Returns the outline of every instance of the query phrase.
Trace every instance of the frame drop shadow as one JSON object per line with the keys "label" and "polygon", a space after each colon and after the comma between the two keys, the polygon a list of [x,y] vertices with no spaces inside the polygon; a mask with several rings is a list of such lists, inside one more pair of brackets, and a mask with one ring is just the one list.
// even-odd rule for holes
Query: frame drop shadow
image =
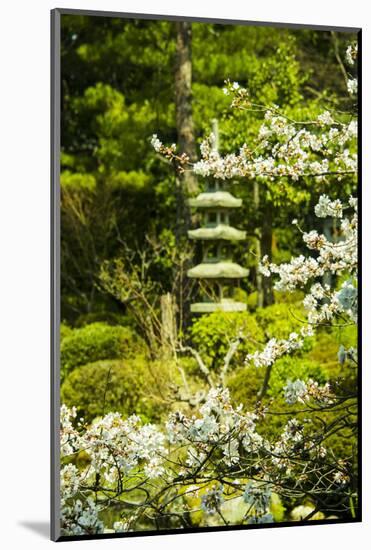
{"label": "frame drop shadow", "polygon": [[49,539],[50,537],[50,526],[49,522],[43,521],[21,521],[17,523],[23,527],[30,530],[39,535],[43,538],[45,538]]}

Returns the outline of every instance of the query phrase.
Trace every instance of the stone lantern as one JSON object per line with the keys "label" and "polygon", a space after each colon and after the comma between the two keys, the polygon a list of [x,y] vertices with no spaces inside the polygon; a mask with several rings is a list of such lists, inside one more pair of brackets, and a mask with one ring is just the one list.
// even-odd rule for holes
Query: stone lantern
{"label": "stone lantern", "polygon": [[248,270],[232,261],[232,243],[246,239],[246,233],[230,225],[230,214],[242,205],[242,200],[235,197],[224,188],[224,182],[214,179],[208,186],[206,192],[200,193],[196,198],[188,200],[190,207],[197,209],[202,213],[202,226],[196,229],[188,231],[188,238],[202,242],[202,263],[188,270],[187,275],[191,278],[199,279],[200,287],[201,301],[191,304],[191,311],[195,313],[207,313],[219,310],[224,311],[246,311],[246,304],[233,300],[233,289],[240,280],[248,275]]}

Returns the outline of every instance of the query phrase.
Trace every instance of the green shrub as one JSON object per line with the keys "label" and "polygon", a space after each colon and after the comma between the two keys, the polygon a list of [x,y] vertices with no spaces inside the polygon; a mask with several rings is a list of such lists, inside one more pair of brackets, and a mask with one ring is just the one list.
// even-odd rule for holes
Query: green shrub
{"label": "green shrub", "polygon": [[273,338],[282,339],[286,339],[291,332],[298,332],[303,325],[303,320],[306,318],[302,307],[297,304],[278,303],[262,308],[258,308],[256,311],[256,320],[258,324],[264,332],[267,339]]}
{"label": "green shrub", "polygon": [[323,329],[317,332],[315,339],[315,344],[308,355],[309,358],[321,363],[331,374],[331,376],[343,375],[343,370],[339,364],[338,357],[339,346],[343,345],[345,349],[352,347],[357,347],[357,326],[347,326],[345,327],[333,327]]}
{"label": "green shrub", "polygon": [[230,391],[231,398],[235,406],[243,404],[245,411],[254,408],[257,398],[258,391],[260,390],[263,383],[265,373],[264,369],[259,369],[252,365],[240,367],[231,372],[227,379],[227,385]]}
{"label": "green shrub", "polygon": [[108,311],[104,311],[98,312],[87,313],[79,315],[79,316],[74,324],[75,328],[80,328],[90,324],[97,323],[102,323],[113,326],[119,325],[123,326],[127,326],[131,324],[131,319],[127,316],[121,314]]}
{"label": "green shrub", "polygon": [[281,396],[283,393],[283,389],[289,380],[294,381],[298,379],[306,381],[310,379],[317,381],[321,385],[327,382],[329,377],[327,371],[320,363],[301,356],[284,356],[275,363],[272,369],[269,381],[269,387],[267,392],[268,396],[275,397]]}
{"label": "green shrub", "polygon": [[297,307],[302,309],[302,302],[306,294],[301,290],[297,289],[293,291],[279,291],[273,290],[274,298],[274,303],[276,304],[293,305]]}
{"label": "green shrub", "polygon": [[[274,365],[271,372],[267,394],[267,398],[283,399],[283,389],[289,380],[293,381],[299,378],[305,381],[311,378],[323,384],[329,380],[328,372],[317,362],[307,358],[292,356],[285,356],[277,361]],[[233,402],[237,405],[241,403],[248,408],[255,406],[258,393],[262,386],[266,370],[263,368],[257,368],[252,364],[237,369],[228,376],[227,383]]]}
{"label": "green shrub", "polygon": [[258,293],[257,291],[253,291],[248,294],[246,300],[244,300],[247,304],[249,310],[251,311],[255,311],[258,305]]}
{"label": "green shrub", "polygon": [[126,416],[136,414],[140,416],[146,421],[159,421],[166,406],[162,396],[165,391],[166,367],[158,363],[150,363],[144,355],[130,358],[100,361],[77,367],[67,376],[61,388],[61,401],[69,406],[76,406],[79,414],[83,416],[85,420],[89,422],[95,417],[112,411],[121,413]]}
{"label": "green shrub", "polygon": [[127,327],[116,326],[112,326],[102,323],[94,323],[78,329],[74,329],[71,334],[63,338],[61,345],[61,377],[62,381],[67,375],[67,374],[77,367],[100,360],[111,359],[115,359],[143,351],[144,347],[143,341],[140,338],[133,330]]}
{"label": "green shrub", "polygon": [[246,354],[255,351],[259,342],[264,341],[263,333],[256,321],[254,315],[248,312],[226,312],[218,311],[207,315],[203,315],[192,323],[191,330],[192,344],[201,354],[204,359],[212,369],[220,367],[232,341],[240,334],[243,338],[233,361],[234,366],[242,363]]}
{"label": "green shrub", "polygon": [[73,329],[68,325],[64,322],[63,321],[60,325],[60,340],[61,342],[67,337],[72,335],[73,331]]}

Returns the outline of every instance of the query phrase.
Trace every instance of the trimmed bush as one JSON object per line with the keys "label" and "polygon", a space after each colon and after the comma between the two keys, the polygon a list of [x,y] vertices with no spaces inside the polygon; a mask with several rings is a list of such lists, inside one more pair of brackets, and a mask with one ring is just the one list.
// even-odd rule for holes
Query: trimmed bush
{"label": "trimmed bush", "polygon": [[259,369],[252,365],[247,366],[242,366],[230,372],[230,373],[227,379],[227,385],[230,391],[232,400],[235,406],[243,404],[245,410],[250,410],[255,407],[258,391],[260,390],[263,383],[265,371],[264,369]]}
{"label": "trimmed bush", "polygon": [[267,339],[273,338],[282,339],[286,339],[291,332],[299,332],[305,318],[305,313],[302,306],[295,304],[278,303],[264,308],[258,308],[256,311],[256,320],[258,324],[264,332]]}
{"label": "trimmed bush", "polygon": [[192,323],[191,331],[192,342],[194,346],[208,363],[211,368],[216,368],[220,367],[232,341],[240,332],[243,338],[233,361],[235,365],[243,363],[245,355],[256,350],[258,342],[264,341],[264,335],[253,314],[246,312],[226,312],[218,311],[208,315],[204,315]]}
{"label": "trimmed bush", "polygon": [[99,312],[95,312],[82,314],[76,319],[74,325],[77,328],[81,328],[94,323],[102,323],[113,326],[129,326],[132,321],[128,316],[108,311],[103,311]]}
{"label": "trimmed bush", "polygon": [[327,382],[329,378],[327,371],[317,362],[303,357],[289,356],[284,356],[276,362],[277,363],[273,366],[269,382],[268,395],[272,397],[277,397],[282,396],[284,388],[289,380],[293,381],[300,379],[306,382],[308,379],[312,379],[316,381],[321,385]]}
{"label": "trimmed bush", "polygon": [[64,322],[63,321],[60,325],[60,340],[62,341],[67,337],[72,335],[73,333],[73,329],[68,325]]}
{"label": "trimmed bush", "polygon": [[61,344],[61,379],[64,380],[67,375],[74,369],[79,366],[94,362],[99,360],[116,359],[143,351],[144,347],[143,341],[133,330],[128,327],[116,326],[111,326],[104,323],[94,323],[78,329],[74,329],[69,335],[65,336]]}
{"label": "trimmed bush", "polygon": [[119,412],[126,416],[136,414],[140,416],[146,421],[159,421],[164,410],[164,401],[161,395],[164,389],[164,381],[165,375],[163,365],[151,363],[143,356],[122,359],[99,361],[77,367],[67,376],[61,388],[61,401],[69,406],[76,406],[79,414],[83,416],[86,421],[90,422],[94,417],[103,415],[111,411]]}

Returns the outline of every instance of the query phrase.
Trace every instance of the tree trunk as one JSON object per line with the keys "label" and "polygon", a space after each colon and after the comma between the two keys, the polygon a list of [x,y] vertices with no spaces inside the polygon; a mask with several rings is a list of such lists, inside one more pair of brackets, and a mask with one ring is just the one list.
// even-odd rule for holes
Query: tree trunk
{"label": "tree trunk", "polygon": [[[191,54],[192,32],[191,22],[176,22],[176,48],[175,71],[175,97],[177,138],[179,151],[186,154],[193,163],[196,159],[196,149],[192,111],[192,58]],[[191,216],[187,201],[188,195],[193,195],[198,191],[197,180],[189,168],[185,172],[176,174],[176,201],[177,215],[176,238],[178,248],[182,247],[182,243],[187,236],[187,232],[191,224]],[[184,329],[189,319],[189,300],[185,299],[190,282],[187,278],[181,279],[176,290],[177,302],[179,306],[179,314],[183,326],[179,327]],[[184,265],[185,271],[191,266]]]}
{"label": "tree trunk", "polygon": [[177,333],[175,313],[176,308],[173,297],[170,293],[161,296],[161,332],[162,350],[164,357],[176,357],[176,351]]}
{"label": "tree trunk", "polygon": [[[185,153],[193,162],[196,158],[196,150],[192,112],[192,57],[191,53],[192,33],[191,23],[187,22],[176,22],[176,51],[175,84],[176,122],[179,149],[181,153]],[[195,177],[190,171],[186,171],[180,178],[183,189],[188,194],[197,192],[197,182]]]}

